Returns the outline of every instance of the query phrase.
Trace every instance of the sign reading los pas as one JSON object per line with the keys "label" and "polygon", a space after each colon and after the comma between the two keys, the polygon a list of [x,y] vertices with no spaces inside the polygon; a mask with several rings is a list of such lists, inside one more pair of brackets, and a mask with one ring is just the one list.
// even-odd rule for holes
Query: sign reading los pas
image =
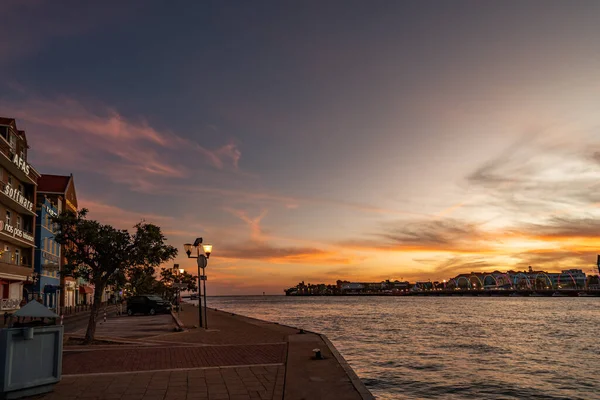
{"label": "sign reading los pas", "polygon": [[0,220],[0,231],[9,233],[10,234],[14,237],[22,238],[29,241],[33,242],[34,241],[34,237],[26,232],[18,228],[16,228],[10,225],[5,223],[4,221]]}
{"label": "sign reading los pas", "polygon": [[13,163],[17,165],[25,174],[29,175],[30,170],[30,166],[26,163],[26,161],[21,158],[18,154],[15,154],[13,158]]}
{"label": "sign reading los pas", "polygon": [[21,205],[27,209],[31,211],[33,211],[33,203],[23,196],[20,191],[16,189],[11,187],[10,185],[6,184],[4,192],[4,194]]}

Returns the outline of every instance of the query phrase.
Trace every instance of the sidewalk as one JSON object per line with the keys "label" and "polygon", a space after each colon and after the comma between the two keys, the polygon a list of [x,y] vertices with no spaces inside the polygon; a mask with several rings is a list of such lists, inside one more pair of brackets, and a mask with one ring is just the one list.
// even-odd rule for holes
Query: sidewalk
{"label": "sidewalk", "polygon": [[[91,306],[87,305],[82,305],[80,306],[66,307],[62,307],[60,311],[66,312],[63,315],[63,323],[64,323],[86,317],[89,318],[91,310]],[[116,313],[116,306],[109,303],[107,310],[108,313],[112,314]],[[2,312],[0,316],[0,328],[6,327],[4,316],[4,312]],[[106,306],[102,305],[99,311],[99,316],[101,319]],[[15,310],[8,313],[11,314],[17,310]]]}
{"label": "sidewalk", "polygon": [[[122,339],[120,344],[96,346],[66,346],[63,358],[63,380],[55,388],[54,393],[36,398],[77,400],[82,399],[175,400],[179,399],[238,400],[260,399],[313,400],[323,399],[350,400],[371,399],[370,393],[356,379],[332,346],[318,334],[302,333],[297,329],[215,310],[208,310],[209,330],[192,328],[182,332],[150,336],[127,341]],[[197,308],[188,305],[178,316],[187,328],[198,324]],[[125,317],[119,323],[130,323],[133,329],[148,317]],[[314,360],[313,348],[320,348],[325,359]]]}

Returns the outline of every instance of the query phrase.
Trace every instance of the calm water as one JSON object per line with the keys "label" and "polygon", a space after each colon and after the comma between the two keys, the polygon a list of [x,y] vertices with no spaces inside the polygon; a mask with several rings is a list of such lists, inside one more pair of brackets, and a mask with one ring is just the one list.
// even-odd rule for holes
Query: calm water
{"label": "calm water", "polygon": [[267,320],[325,333],[376,397],[384,399],[600,399],[600,348],[598,341],[600,323],[599,298],[512,298],[406,297],[300,297],[264,296],[260,297],[212,297],[207,300],[209,306]]}

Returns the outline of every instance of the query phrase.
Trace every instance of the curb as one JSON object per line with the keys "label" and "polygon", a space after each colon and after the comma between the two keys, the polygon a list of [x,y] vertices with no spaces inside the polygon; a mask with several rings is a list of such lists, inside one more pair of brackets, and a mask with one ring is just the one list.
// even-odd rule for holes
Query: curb
{"label": "curb", "polygon": [[327,337],[323,334],[318,334],[327,346],[345,372],[348,376],[352,384],[363,400],[374,400],[375,398],[360,379],[355,372]]}

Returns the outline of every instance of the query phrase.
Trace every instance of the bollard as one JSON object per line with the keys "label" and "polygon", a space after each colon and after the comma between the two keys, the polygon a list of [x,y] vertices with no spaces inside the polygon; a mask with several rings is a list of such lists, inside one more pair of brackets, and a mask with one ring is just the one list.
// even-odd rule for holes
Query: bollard
{"label": "bollard", "polygon": [[60,325],[63,325],[63,322],[64,316],[65,315],[61,314],[60,319]]}
{"label": "bollard", "polygon": [[105,324],[107,319],[106,309],[104,312],[104,318],[103,316],[104,322]]}
{"label": "bollard", "polygon": [[322,360],[323,359],[322,354],[320,349],[316,348],[312,350],[315,354],[315,359],[320,360]]}

